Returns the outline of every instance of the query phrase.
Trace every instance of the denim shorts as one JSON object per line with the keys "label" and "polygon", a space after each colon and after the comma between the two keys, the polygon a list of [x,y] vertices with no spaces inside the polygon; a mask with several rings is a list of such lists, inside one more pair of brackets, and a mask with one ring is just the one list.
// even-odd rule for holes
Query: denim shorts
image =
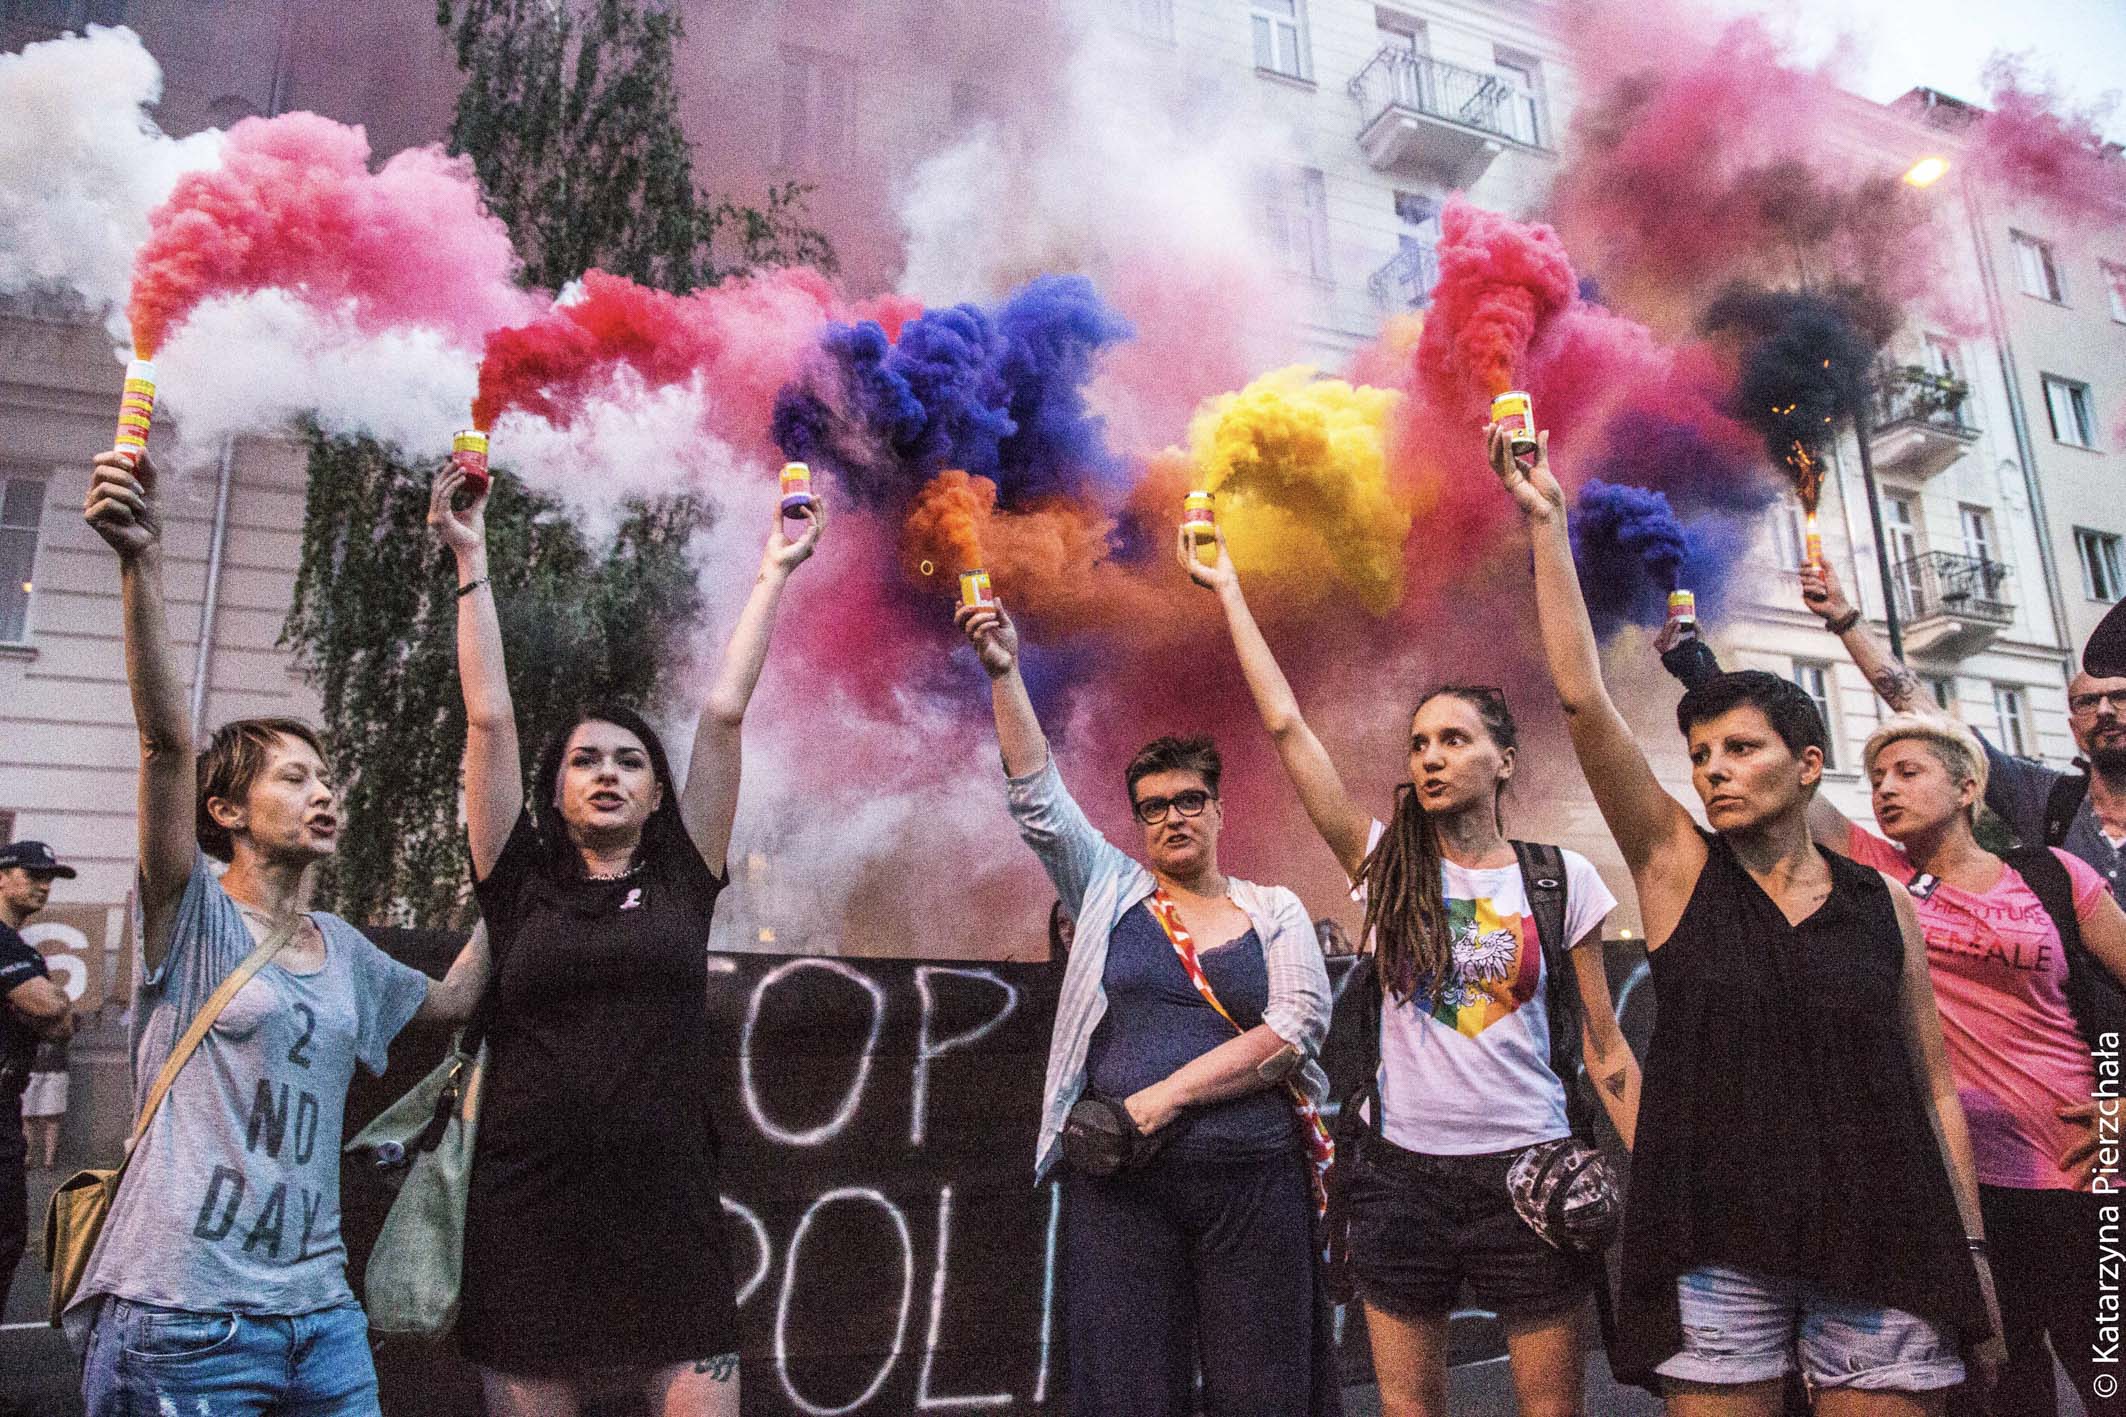
{"label": "denim shorts", "polygon": [[170,1413],[212,1412],[217,1417],[235,1417],[298,1410],[310,1417],[380,1417],[377,1382],[368,1342],[366,1315],[354,1300],[306,1314],[289,1316],[193,1312],[111,1297],[104,1299],[90,1336],[83,1369],[83,1396],[88,1417],[157,1417]]}
{"label": "denim shorts", "polygon": [[1804,1285],[1721,1266],[1706,1266],[1680,1277],[1678,1289],[1684,1348],[1654,1370],[1662,1376],[1701,1384],[1742,1385],[1779,1378],[1793,1368],[1797,1347],[1803,1374],[1813,1387],[1918,1393],[1956,1386],[1966,1373],[1955,1342],[1929,1321],[1909,1312],[1833,1298]]}

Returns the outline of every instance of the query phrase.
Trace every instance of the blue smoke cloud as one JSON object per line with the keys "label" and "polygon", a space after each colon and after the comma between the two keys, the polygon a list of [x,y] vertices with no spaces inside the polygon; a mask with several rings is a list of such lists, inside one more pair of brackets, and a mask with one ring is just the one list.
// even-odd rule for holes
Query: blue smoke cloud
{"label": "blue smoke cloud", "polygon": [[996,482],[1000,506],[1013,509],[1043,496],[1068,493],[1111,504],[1125,488],[1126,467],[1106,444],[1104,422],[1087,411],[1084,393],[1102,348],[1131,336],[1131,329],[1082,276],[1041,276],[990,311],[968,303],[924,313],[904,325],[896,343],[875,322],[830,326],[820,339],[820,364],[777,394],[772,432],[785,455],[831,469],[853,500],[872,507],[895,505],[943,469],[958,468]]}

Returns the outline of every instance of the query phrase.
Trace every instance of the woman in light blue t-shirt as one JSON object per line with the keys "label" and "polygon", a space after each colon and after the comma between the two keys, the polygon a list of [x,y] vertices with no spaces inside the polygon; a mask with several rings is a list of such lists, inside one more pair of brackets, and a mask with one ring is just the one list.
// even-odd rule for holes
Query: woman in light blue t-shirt
{"label": "woman in light blue t-shirt", "polygon": [[89,1417],[151,1412],[370,1417],[380,1409],[365,1320],[348,1284],[339,1225],[339,1160],[345,1097],[355,1064],[380,1073],[390,1041],[413,1018],[463,1022],[484,989],[488,959],[478,933],[441,983],[389,958],[344,919],[304,909],[312,868],[334,855],[342,827],[339,802],[317,733],[297,718],[243,719],[223,725],[199,753],[165,619],[160,522],[152,462],[110,452],[97,456],[84,516],[119,556],[128,681],[141,743],[135,1067],[136,1111],[175,1045],[226,978],[291,917],[298,923],[278,953],[234,995],[181,1071],[137,1147],[67,1316],[69,1332],[86,1343],[82,1392]]}
{"label": "woman in light blue t-shirt", "polygon": [[1499,803],[1518,763],[1517,732],[1504,696],[1495,689],[1446,685],[1422,697],[1409,723],[1408,781],[1398,785],[1390,821],[1383,823],[1354,799],[1310,727],[1246,603],[1221,533],[1215,565],[1204,565],[1184,537],[1178,555],[1193,581],[1218,593],[1252,696],[1308,815],[1365,903],[1365,936],[1380,1001],[1378,1067],[1356,1156],[1347,1156],[1350,1268],[1365,1314],[1385,1411],[1441,1411],[1445,1406],[1449,1315],[1464,1296],[1502,1319],[1522,1417],[1568,1417],[1581,1411],[1583,1365],[1578,1323],[1601,1269],[1550,1245],[1517,1215],[1506,1184],[1507,1171],[1526,1150],[1570,1135],[1567,1086],[1553,1063],[1551,1020],[1586,1019],[1577,1050],[1626,1146],[1633,1137],[1640,1071],[1617,1026],[1603,963],[1600,928],[1615,900],[1584,856],[1563,852],[1569,980],[1550,980],[1517,852],[1503,834]]}

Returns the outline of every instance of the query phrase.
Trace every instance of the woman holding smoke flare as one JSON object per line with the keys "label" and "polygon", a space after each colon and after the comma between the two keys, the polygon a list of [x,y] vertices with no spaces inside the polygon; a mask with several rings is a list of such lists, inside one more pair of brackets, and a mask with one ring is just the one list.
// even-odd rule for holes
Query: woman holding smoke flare
{"label": "woman holding smoke flare", "polygon": [[1218,865],[1221,759],[1208,739],[1159,738],[1138,752],[1123,773],[1132,811],[1143,832],[1143,865],[1100,835],[1064,788],[1019,670],[1020,634],[996,600],[956,612],[989,678],[1011,812],[1076,922],[1051,1042],[1035,1174],[1066,1160],[1064,1270],[1072,1412],[1081,1417],[1187,1417],[1199,1360],[1206,1417],[1295,1417],[1340,1413],[1340,1392],[1315,1273],[1309,1158],[1325,1164],[1328,1139],[1314,1111],[1328,1087],[1315,1057],[1329,1026],[1331,992],[1311,921],[1296,894],[1227,877]]}
{"label": "woman holding smoke flare", "polygon": [[[1519,765],[1515,720],[1498,690],[1448,684],[1421,696],[1409,724],[1408,781],[1398,785],[1390,822],[1383,823],[1356,802],[1312,729],[1253,617],[1219,530],[1215,563],[1205,566],[1185,533],[1178,554],[1193,581],[1218,593],[1254,701],[1306,811],[1363,901],[1372,966],[1360,977],[1373,1068],[1340,1114],[1339,1186],[1347,1188],[1349,1269],[1363,1303],[1384,1413],[1404,1417],[1445,1411],[1449,1315],[1461,1290],[1502,1318],[1522,1417],[1565,1417],[1580,1412],[1584,1370],[1578,1322],[1603,1275],[1599,1247],[1578,1254],[1546,1239],[1517,1213],[1507,1178],[1525,1157],[1532,1173],[1555,1151],[1591,1134],[1591,1109],[1575,1087],[1582,1059],[1621,1138],[1632,1144],[1640,1071],[1617,1025],[1602,958],[1601,925],[1616,901],[1583,855],[1507,841],[1499,804]],[[1532,903],[1565,887],[1552,925]]]}
{"label": "woman holding smoke flare", "polygon": [[1547,433],[1524,462],[1498,427],[1487,428],[1489,460],[1529,526],[1543,644],[1582,767],[1639,892],[1659,1007],[1649,1053],[1623,1241],[1618,1374],[1631,1382],[1659,1377],[1671,1412],[1698,1417],[1754,1417],[1779,1411],[1783,1376],[1799,1361],[1823,1410],[1847,1417],[1940,1412],[1965,1373],[1959,1344],[1990,1369],[2002,1353],[1969,1137],[1941,1040],[1923,937],[1909,897],[1879,872],[1815,847],[1806,819],[1821,778],[1825,727],[1810,700],[1792,683],[1760,670],[1720,675],[1687,693],[1676,711],[1711,832],[1663,790],[1606,687],[1572,556],[1562,491],[1547,462]]}
{"label": "woman holding smoke flare", "polygon": [[174,1411],[372,1417],[380,1410],[365,1318],[347,1282],[339,1221],[339,1162],[345,1098],[356,1065],[381,1073],[392,1038],[412,1019],[463,1023],[486,986],[487,956],[475,938],[439,983],[390,958],[344,919],[305,909],[313,867],[334,855],[342,830],[337,796],[316,731],[297,718],[249,718],[226,723],[198,750],[164,610],[162,533],[155,467],[144,451],[96,456],[84,517],[119,557],[126,670],[141,748],[136,934],[143,964],[135,988],[134,1114],[160,1093],[161,1101],[133,1144],[119,1189],[64,1317],[71,1337],[86,1341],[82,1398],[91,1417]]}
{"label": "woman holding smoke flare", "polygon": [[[2099,1197],[2090,1192],[2097,1150],[2093,1042],[2078,1025],[2068,994],[2069,935],[2114,978],[2126,984],[2126,915],[2095,868],[2063,850],[2039,846],[1997,856],[1977,842],[1973,824],[1987,787],[1988,758],[1975,733],[1947,716],[1899,713],[1869,738],[1863,756],[1881,836],[1865,831],[1820,796],[1808,810],[1817,843],[1884,871],[1907,886],[1925,936],[1947,1051],[1969,1122],[1986,1233],[1996,1251],[2013,1259],[1999,1273],[2007,1358],[1988,1408],[1995,1417],[2050,1417],[2057,1409],[2052,1357],[2055,1353],[2091,1411],[2097,1411]],[[1845,641],[1870,681],[1901,687],[1909,677],[1853,610],[1828,567],[1803,567],[1802,597]]]}
{"label": "woman holding smoke flare", "polygon": [[740,1409],[734,1286],[725,1250],[714,1120],[710,1114],[706,947],[738,801],[743,717],[763,666],[786,581],[813,554],[826,520],[820,502],[796,512],[810,523],[793,542],[778,514],[696,731],[686,785],[676,783],[657,735],[635,710],[613,705],[584,707],[548,741],[526,797],[484,537],[485,488],[473,490],[457,467],[445,467],[433,482],[429,522],[458,562],[458,658],[468,721],[464,796],[476,891],[497,967],[486,1036],[492,1058],[467,1204],[460,1347],[480,1369],[490,1417],[573,1417],[591,1384],[633,1386],[662,1417],[735,1417]]}

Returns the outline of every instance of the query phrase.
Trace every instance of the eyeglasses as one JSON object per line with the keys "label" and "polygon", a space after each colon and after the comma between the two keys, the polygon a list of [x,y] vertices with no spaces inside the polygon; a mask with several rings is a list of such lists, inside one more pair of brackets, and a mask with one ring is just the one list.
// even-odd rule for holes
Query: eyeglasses
{"label": "eyeglasses", "polygon": [[2090,693],[2071,696],[2068,701],[2070,712],[2076,717],[2087,717],[2095,714],[2101,704],[2108,703],[2115,713],[2126,717],[2126,687],[2101,693]]}
{"label": "eyeglasses", "polygon": [[1166,821],[1170,809],[1183,818],[1194,818],[1203,814],[1209,804],[1216,799],[1208,791],[1191,790],[1166,798],[1155,797],[1140,799],[1133,803],[1133,813],[1145,826],[1157,826]]}

